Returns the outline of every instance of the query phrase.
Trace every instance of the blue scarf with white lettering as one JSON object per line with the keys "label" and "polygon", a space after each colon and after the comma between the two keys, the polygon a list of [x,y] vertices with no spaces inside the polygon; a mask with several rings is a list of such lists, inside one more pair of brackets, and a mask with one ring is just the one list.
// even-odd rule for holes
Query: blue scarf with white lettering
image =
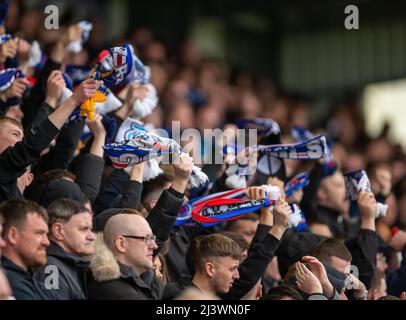
{"label": "blue scarf with white lettering", "polygon": [[[113,166],[119,169],[123,169],[165,155],[171,154],[180,155],[184,153],[184,151],[180,145],[175,141],[168,138],[164,138],[148,132],[145,128],[134,128],[132,132],[133,136],[131,140],[126,140],[119,143],[108,144],[103,147],[107,156],[111,159]],[[198,166],[194,166],[190,178],[191,187],[196,187],[207,182],[208,178],[201,170]]]}
{"label": "blue scarf with white lettering", "polygon": [[256,148],[257,151],[267,154],[280,159],[310,160],[314,160],[323,158],[326,154],[326,138],[322,135],[318,136],[306,141],[294,144],[288,144],[270,145],[266,146],[262,145],[258,145]]}

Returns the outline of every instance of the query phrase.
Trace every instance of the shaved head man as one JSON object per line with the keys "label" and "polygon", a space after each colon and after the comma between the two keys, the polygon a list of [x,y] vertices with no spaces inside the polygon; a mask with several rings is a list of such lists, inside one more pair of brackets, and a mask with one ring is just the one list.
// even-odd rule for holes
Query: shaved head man
{"label": "shaved head man", "polygon": [[153,258],[154,250],[158,249],[155,236],[152,232],[151,228],[146,220],[141,215],[120,213],[110,218],[105,226],[103,236],[104,240],[100,243],[96,239],[96,251],[91,260],[90,266],[95,280],[88,285],[88,299],[95,300],[161,300],[164,292],[164,285],[155,275],[153,268]]}
{"label": "shaved head man", "polygon": [[156,240],[148,223],[142,216],[134,214],[119,214],[109,219],[104,231],[105,242],[120,263],[132,267],[134,271],[140,274],[148,270],[153,268],[153,252],[157,247]]}

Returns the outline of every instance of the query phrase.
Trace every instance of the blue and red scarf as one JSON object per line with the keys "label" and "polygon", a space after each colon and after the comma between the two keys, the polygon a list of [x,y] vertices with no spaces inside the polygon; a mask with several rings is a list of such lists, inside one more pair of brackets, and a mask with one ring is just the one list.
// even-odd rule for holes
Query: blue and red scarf
{"label": "blue and red scarf", "polygon": [[[276,203],[280,198],[280,192],[277,187],[267,186],[262,186],[267,190],[266,194],[267,198],[256,200],[250,200],[246,198],[246,194],[247,188],[242,188],[199,197],[186,202],[179,213],[176,222],[177,226],[197,223],[203,227],[210,227],[228,221],[237,219],[250,212],[253,212],[265,207],[270,207]],[[306,222],[300,209],[296,204],[291,204],[292,213],[289,218],[288,227],[296,227]]]}

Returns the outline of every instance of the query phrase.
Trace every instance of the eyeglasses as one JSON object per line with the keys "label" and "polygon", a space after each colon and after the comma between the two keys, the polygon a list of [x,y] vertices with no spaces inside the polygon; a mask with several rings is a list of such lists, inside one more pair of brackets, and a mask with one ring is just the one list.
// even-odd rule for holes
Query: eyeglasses
{"label": "eyeglasses", "polygon": [[155,237],[157,236],[153,234],[151,235],[147,235],[142,237],[140,236],[134,236],[126,235],[122,235],[123,237],[133,239],[144,240],[144,241],[147,246],[151,244],[152,242],[156,242],[157,237]]}

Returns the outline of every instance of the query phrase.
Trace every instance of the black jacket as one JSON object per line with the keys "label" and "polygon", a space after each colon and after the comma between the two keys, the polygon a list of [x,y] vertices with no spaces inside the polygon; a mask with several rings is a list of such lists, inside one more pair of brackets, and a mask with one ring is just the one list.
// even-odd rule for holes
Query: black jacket
{"label": "black jacket", "polygon": [[43,283],[40,282],[35,279],[34,274],[31,270],[27,271],[24,270],[20,267],[15,264],[9,259],[2,255],[1,260],[1,264],[5,271],[11,287],[13,295],[17,300],[53,300],[57,299],[51,290],[46,289]]}
{"label": "black jacket", "polygon": [[356,236],[358,232],[360,224],[358,222],[354,223],[344,220],[342,215],[338,212],[332,209],[319,206],[315,215],[317,222],[326,224],[330,229],[332,233],[334,238],[350,239]]}
{"label": "black jacket", "polygon": [[352,256],[352,260],[351,264],[357,266],[359,274],[359,278],[365,285],[368,290],[369,288],[376,269],[376,257],[378,250],[378,237],[376,232],[370,230],[364,229],[360,229],[356,237],[350,240],[345,243],[350,252]]}
{"label": "black jacket", "polygon": [[7,148],[4,152],[0,154],[0,203],[9,199],[22,198],[21,194],[17,187],[17,178],[24,174],[26,170],[26,168],[40,158],[40,154],[51,142],[58,132],[58,129],[46,118],[38,127],[32,128],[27,132],[25,138],[12,147]]}
{"label": "black jacket", "polygon": [[157,254],[162,248],[165,243],[169,238],[178,214],[180,210],[183,203],[183,194],[180,193],[171,188],[164,190],[154,207],[149,214],[146,219],[157,238],[157,242],[158,248],[155,254]]}
{"label": "black jacket", "polygon": [[58,289],[54,289],[52,290],[59,300],[86,300],[86,274],[89,263],[81,258],[75,255],[66,252],[58,245],[51,241],[51,245],[48,247],[47,252],[48,259],[46,267],[42,268],[39,269],[34,273],[37,280],[44,283],[45,279],[49,274],[49,272],[45,272],[47,266],[53,266],[57,267],[58,273]]}
{"label": "black jacket", "polygon": [[34,174],[39,175],[47,171],[55,169],[67,169],[71,163],[79,141],[82,134],[83,133],[84,123],[83,121],[72,124],[71,126],[67,127],[66,126],[62,127],[60,132],[56,140],[55,146],[52,147],[49,152],[42,157],[41,158],[38,164],[35,168]]}
{"label": "black jacket", "polygon": [[165,285],[157,278],[152,269],[141,275],[136,274],[131,267],[119,263],[120,273],[119,278],[101,282],[95,281],[91,282],[88,287],[88,294],[89,300],[162,300]]}
{"label": "black jacket", "polygon": [[88,153],[82,155],[78,162],[76,173],[76,177],[75,181],[79,186],[82,191],[89,199],[92,204],[99,193],[100,187],[104,166],[104,158]]}
{"label": "black jacket", "polygon": [[[106,210],[114,207],[117,208],[132,208],[137,209],[141,200],[142,184],[137,181],[129,181],[130,175],[123,170],[114,169],[102,186],[93,206],[95,212],[98,214]],[[122,195],[118,204],[116,206],[117,198]]]}
{"label": "black jacket", "polygon": [[41,103],[45,100],[46,94],[47,80],[52,71],[61,69],[61,64],[53,61],[51,58],[48,58],[43,68],[39,72],[37,76],[37,80],[34,87],[31,92],[30,96],[26,99],[23,100],[21,107],[24,114],[23,122],[24,128],[30,127],[38,113],[41,107]]}

